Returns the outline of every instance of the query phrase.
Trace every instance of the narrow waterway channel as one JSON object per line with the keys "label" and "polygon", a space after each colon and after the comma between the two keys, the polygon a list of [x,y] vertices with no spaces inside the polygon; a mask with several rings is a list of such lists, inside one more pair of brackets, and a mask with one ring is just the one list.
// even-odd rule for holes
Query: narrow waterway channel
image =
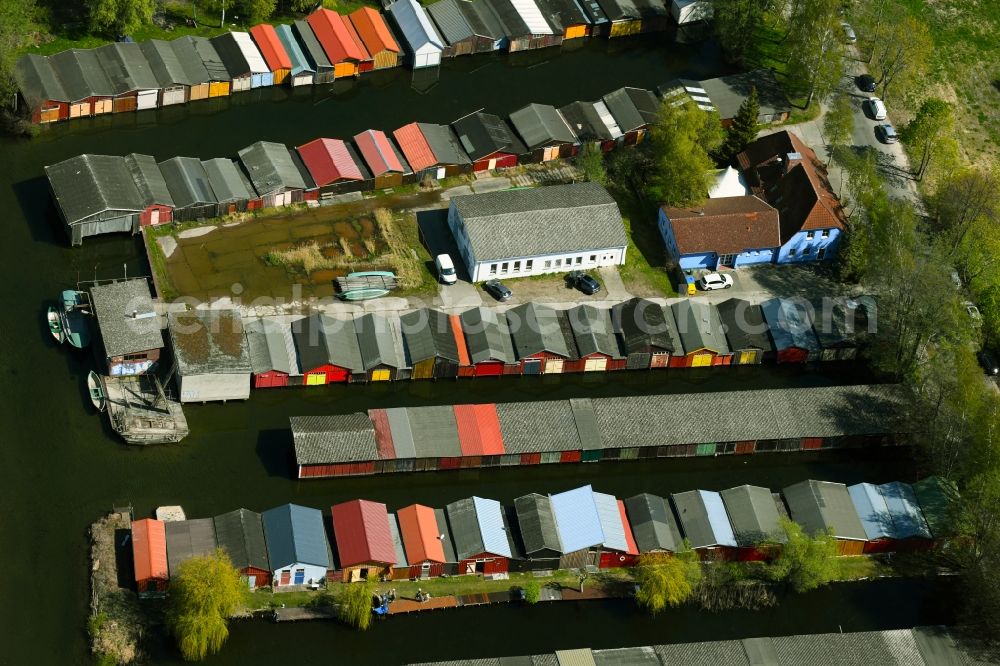
{"label": "narrow waterway channel", "polygon": [[[87,664],[85,626],[87,600],[87,525],[114,505],[130,502],[141,516],[160,504],[181,503],[192,516],[208,516],[243,505],[258,510],[289,501],[320,507],[361,495],[397,506],[415,501],[438,505],[476,492],[505,501],[529,491],[553,492],[586,481],[619,495],[754,483],[776,487],[810,476],[846,481],[905,479],[914,473],[906,451],[846,452],[560,466],[301,482],[292,480],[287,418],[291,415],[349,412],[375,407],[849,383],[870,379],[854,365],[815,371],[793,368],[728,368],[680,373],[517,379],[258,392],[247,403],[191,407],[188,412],[193,435],[181,445],[146,449],[126,449],[93,412],[82,386],[93,357],[53,345],[42,320],[46,304],[77,280],[149,273],[136,240],[125,236],[90,239],[80,248],[70,248],[54,219],[42,167],[84,152],[123,154],[138,150],[162,159],[178,154],[202,157],[230,156],[259,138],[299,144],[318,135],[347,136],[372,126],[389,130],[411,121],[446,122],[482,106],[503,115],[533,100],[561,104],[577,99],[592,99],[621,85],[653,86],[676,77],[702,78],[726,71],[713,44],[679,48],[660,35],[634,40],[585,42],[579,50],[533,54],[530,63],[493,57],[459,59],[444,66],[434,87],[415,87],[407,70],[293,95],[277,90],[258,93],[282,99],[253,101],[252,93],[214,104],[81,121],[50,128],[33,140],[0,139],[0,207],[5,255],[0,263],[0,427],[0,566],[12,584],[11,594],[0,607],[0,623],[5,639],[0,664]],[[467,646],[485,655],[538,652],[574,644],[644,644],[669,639],[673,624],[692,627],[689,640],[772,632],[788,613],[788,631],[828,631],[836,617],[806,626],[805,611],[786,605],[766,616],[741,615],[699,623],[669,614],[653,622],[613,602],[516,612],[502,608],[400,619],[363,638],[327,623],[281,629],[256,623],[238,623],[222,658],[227,663],[318,662],[337,658],[338,663],[391,663],[462,656]],[[909,608],[932,609],[950,599],[938,586],[902,587],[865,596],[829,592],[845,616],[893,612],[885,621],[902,626],[939,617]],[[452,639],[492,625],[479,642]],[[174,659],[171,652],[158,654],[155,661]],[[587,639],[570,642],[571,632]]]}

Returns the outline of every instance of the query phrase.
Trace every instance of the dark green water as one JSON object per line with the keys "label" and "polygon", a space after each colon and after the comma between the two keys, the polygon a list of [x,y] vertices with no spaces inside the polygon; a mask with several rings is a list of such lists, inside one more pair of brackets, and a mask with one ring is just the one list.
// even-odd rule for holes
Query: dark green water
{"label": "dark green water", "polygon": [[[351,87],[304,91],[282,101],[253,101],[255,97],[290,97],[286,91],[265,91],[179,109],[81,121],[50,128],[35,140],[0,140],[0,206],[5,253],[0,269],[4,308],[0,328],[0,497],[0,569],[8,575],[10,595],[0,606],[2,664],[70,664],[87,662],[84,625],[88,598],[86,525],[116,504],[132,503],[140,516],[161,504],[183,504],[191,516],[205,516],[242,506],[260,510],[289,500],[320,507],[361,495],[397,506],[415,501],[436,505],[475,493],[506,500],[529,491],[551,492],[592,480],[602,490],[624,496],[642,490],[662,492],[751,482],[776,487],[811,476],[847,481],[903,479],[913,470],[895,454],[812,454],[783,458],[681,460],[460,472],[365,479],[300,482],[292,480],[287,416],[352,411],[377,406],[532,399],[838,383],[863,380],[853,368],[811,374],[795,368],[720,369],[679,373],[408,384],[256,393],[249,403],[190,408],[188,415],[193,434],[182,445],[144,450],[125,448],[92,411],[82,386],[92,357],[53,345],[42,319],[47,302],[78,279],[149,273],[135,239],[124,237],[88,239],[82,248],[71,249],[54,220],[41,167],[83,152],[146,152],[162,159],[178,154],[202,157],[229,156],[259,138],[299,144],[317,136],[347,136],[370,126],[390,130],[414,119],[442,123],[483,106],[503,115],[533,100],[558,104],[595,97],[621,85],[652,86],[678,76],[697,78],[721,73],[717,52],[710,46],[682,50],[651,39],[587,43],[580,51],[532,55],[518,66],[502,58],[465,59],[447,64],[430,90],[415,90],[407,70],[366,78]],[[272,663],[286,655],[310,664],[344,649],[347,663],[387,663],[470,654],[539,652],[571,644],[570,635],[556,627],[578,627],[579,643],[603,646],[769,633],[780,625],[798,631],[828,631],[836,620],[826,608],[834,600],[855,629],[933,620],[937,588],[903,584],[889,589],[881,609],[894,608],[892,619],[871,611],[874,593],[825,592],[760,616],[667,615],[652,621],[617,603],[595,603],[520,612],[503,608],[393,620],[363,638],[329,624],[278,627],[260,623],[239,623],[222,659],[230,663]],[[492,627],[481,642],[452,639],[473,634],[478,622]],[[669,627],[679,622],[694,633],[684,638]],[[913,600],[914,609],[895,612]]]}

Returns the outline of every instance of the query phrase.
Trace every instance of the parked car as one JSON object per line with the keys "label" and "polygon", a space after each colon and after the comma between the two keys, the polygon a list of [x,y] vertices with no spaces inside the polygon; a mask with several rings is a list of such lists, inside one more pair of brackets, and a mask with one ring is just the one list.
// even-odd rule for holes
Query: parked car
{"label": "parked car", "polygon": [[569,273],[566,278],[568,285],[574,287],[588,295],[593,295],[599,292],[601,288],[599,282],[591,276],[581,271],[575,270]]}
{"label": "parked car", "polygon": [[883,123],[885,124],[878,125],[875,130],[877,138],[883,143],[888,144],[896,143],[898,140],[898,136],[893,126],[889,123]]}
{"label": "parked car", "polygon": [[977,306],[970,301],[965,301],[963,304],[970,319],[974,325],[979,326],[982,322],[982,316]]}
{"label": "parked car", "polygon": [[1000,364],[998,364],[997,357],[989,350],[984,348],[978,352],[977,357],[980,364],[987,375],[996,376],[1000,373]]}
{"label": "parked car", "polygon": [[845,38],[847,42],[852,44],[857,42],[857,38],[856,34],[854,30],[850,24],[846,22],[842,22],[842,26]]}
{"label": "parked car", "polygon": [[490,279],[484,283],[484,289],[498,301],[505,302],[512,296],[512,291],[497,279]]}
{"label": "parked car", "polygon": [[732,276],[715,272],[705,274],[701,279],[699,283],[700,288],[704,291],[708,291],[722,289],[727,289],[732,287],[734,283]]}
{"label": "parked car", "polygon": [[864,92],[873,93],[876,89],[876,81],[874,77],[868,74],[864,74],[857,77],[856,81],[858,88]]}
{"label": "parked car", "polygon": [[451,258],[448,254],[439,254],[435,259],[435,264],[439,280],[446,285],[455,284],[457,281],[457,275],[454,264]]}
{"label": "parked car", "polygon": [[883,101],[876,97],[872,96],[864,102],[868,115],[875,120],[884,120],[887,116],[887,110]]}

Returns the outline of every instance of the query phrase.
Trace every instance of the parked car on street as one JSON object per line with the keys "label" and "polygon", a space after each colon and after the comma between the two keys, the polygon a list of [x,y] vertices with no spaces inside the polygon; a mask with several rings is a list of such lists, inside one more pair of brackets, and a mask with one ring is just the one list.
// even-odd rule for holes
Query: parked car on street
{"label": "parked car on street", "polygon": [[883,101],[876,97],[872,96],[867,99],[864,103],[866,112],[873,120],[884,120],[887,116],[887,110]]}
{"label": "parked car on street", "polygon": [[451,258],[448,254],[439,254],[435,259],[435,264],[439,280],[446,285],[455,284],[457,281],[457,275],[454,264]]}
{"label": "parked car on street", "polygon": [[864,92],[873,93],[876,89],[876,81],[874,77],[868,74],[864,74],[857,77],[856,81],[858,88]]}
{"label": "parked car on street", "polygon": [[484,282],[484,289],[498,301],[503,302],[508,300],[512,295],[512,291],[497,279],[492,279]]}
{"label": "parked car on street", "polygon": [[985,373],[990,376],[997,376],[1000,372],[1000,364],[998,364],[997,357],[989,350],[984,348],[977,353],[977,358]]}
{"label": "parked car on street", "polygon": [[727,289],[732,287],[734,283],[732,276],[715,272],[706,274],[700,279],[699,286],[704,291],[709,291],[721,289]]}
{"label": "parked car on street", "polygon": [[888,144],[896,143],[898,140],[898,136],[892,124],[888,123],[883,123],[885,124],[878,125],[875,130],[877,138],[883,143]]}
{"label": "parked car on street", "polygon": [[845,38],[847,42],[852,44],[857,42],[857,37],[855,32],[853,28],[850,24],[846,22],[842,22],[842,26]]}
{"label": "parked car on street", "polygon": [[585,294],[589,295],[593,295],[599,292],[601,288],[599,282],[591,276],[581,271],[575,270],[569,273],[566,278],[568,285],[576,288]]}

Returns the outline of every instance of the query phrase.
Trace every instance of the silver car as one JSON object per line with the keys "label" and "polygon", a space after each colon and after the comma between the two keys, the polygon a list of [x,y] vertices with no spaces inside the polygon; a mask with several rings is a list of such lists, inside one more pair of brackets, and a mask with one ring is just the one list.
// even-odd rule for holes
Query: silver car
{"label": "silver car", "polygon": [[853,44],[857,42],[857,37],[855,32],[851,25],[843,21],[842,26],[846,41],[849,43]]}

